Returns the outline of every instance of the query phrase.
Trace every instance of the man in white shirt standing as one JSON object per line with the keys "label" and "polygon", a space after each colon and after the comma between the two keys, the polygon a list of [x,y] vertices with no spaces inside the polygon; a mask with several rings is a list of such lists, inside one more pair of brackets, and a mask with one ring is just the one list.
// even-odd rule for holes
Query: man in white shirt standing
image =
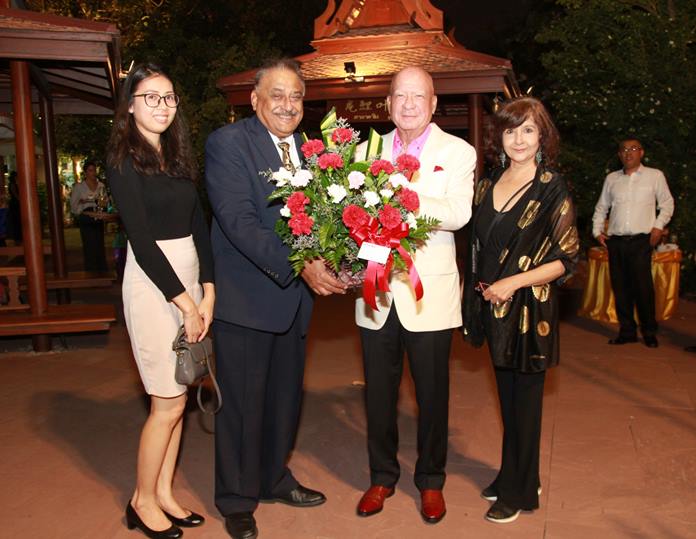
{"label": "man in white shirt standing", "polygon": [[[642,165],[644,150],[639,140],[632,138],[621,141],[618,156],[624,168],[613,172],[606,177],[593,217],[593,235],[599,243],[608,248],[610,276],[620,327],[619,336],[609,340],[609,344],[619,345],[637,341],[637,327],[634,315],[634,305],[637,309],[643,338],[646,346],[657,347],[654,292],[651,269],[652,250],[659,243],[664,228],[671,218],[674,207],[674,202],[664,175],[660,170]],[[610,220],[605,234],[604,227],[608,212]]]}

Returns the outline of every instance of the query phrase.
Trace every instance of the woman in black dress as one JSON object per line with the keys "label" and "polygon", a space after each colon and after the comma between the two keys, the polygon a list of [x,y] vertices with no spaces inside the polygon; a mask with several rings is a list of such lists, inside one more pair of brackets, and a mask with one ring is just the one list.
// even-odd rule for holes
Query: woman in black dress
{"label": "woman in black dress", "polygon": [[180,443],[187,388],[174,380],[175,360],[172,344],[179,326],[183,323],[188,341],[192,342],[203,339],[211,323],[215,295],[213,281],[213,262],[208,230],[194,181],[195,169],[183,119],[177,114],[179,102],[171,81],[157,65],[145,64],[133,69],[124,82],[109,145],[107,173],[113,196],[129,240],[123,287],[124,312],[134,356],[146,391],[151,397],[151,411],[142,431],[138,455],[136,488],[126,508],[126,521],[129,528],[139,528],[150,538],[176,538],[182,535],[181,527],[201,525],[204,518],[180,506],[172,493],[172,483]]}
{"label": "woman in black dress", "polygon": [[484,518],[501,523],[514,521],[521,511],[538,509],[541,486],[539,476],[539,454],[543,389],[546,369],[557,364],[559,359],[557,286],[574,268],[579,248],[573,202],[565,182],[553,168],[558,150],[558,133],[548,113],[539,100],[525,96],[504,104],[495,114],[490,145],[502,164],[490,177],[480,181],[475,192],[472,237],[465,292],[465,334],[476,346],[487,340],[495,372],[504,430],[500,471],[492,484],[483,490],[482,497],[494,502]]}

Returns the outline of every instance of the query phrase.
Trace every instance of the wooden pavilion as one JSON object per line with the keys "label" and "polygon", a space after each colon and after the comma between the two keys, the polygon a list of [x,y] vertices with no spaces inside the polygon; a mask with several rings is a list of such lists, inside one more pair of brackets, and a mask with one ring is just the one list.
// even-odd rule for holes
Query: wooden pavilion
{"label": "wooden pavilion", "polygon": [[[340,116],[347,118],[352,123],[386,124],[388,117],[384,100],[394,73],[409,65],[420,65],[433,75],[439,105],[433,120],[444,130],[467,130],[469,140],[479,155],[479,172],[482,165],[483,125],[483,96],[487,94],[501,94],[507,98],[520,94],[510,61],[468,50],[444,32],[442,11],[434,7],[429,0],[338,0],[329,0],[326,10],[315,21],[313,46],[314,52],[297,57],[306,80],[305,117],[313,129],[328,108],[335,106]],[[257,69],[253,69],[221,78],[217,84],[233,107],[249,105],[249,96]]]}
{"label": "wooden pavilion", "polygon": [[0,0],[0,112],[11,108],[14,122],[19,194],[23,237],[22,253],[25,261],[29,312],[3,312],[0,316],[0,335],[33,335],[34,350],[50,350],[50,333],[76,332],[108,329],[109,323],[115,320],[113,305],[48,305],[36,175],[33,112],[40,112],[49,212],[49,221],[54,271],[57,278],[67,278],[62,211],[54,135],[54,103],[62,112],[109,113],[115,106],[120,68],[120,33],[114,25],[10,8],[10,0]]}

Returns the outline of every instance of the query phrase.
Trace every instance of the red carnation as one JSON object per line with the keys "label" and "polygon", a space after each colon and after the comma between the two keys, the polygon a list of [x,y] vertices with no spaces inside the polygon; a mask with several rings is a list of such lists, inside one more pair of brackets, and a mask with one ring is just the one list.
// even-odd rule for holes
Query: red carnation
{"label": "red carnation", "polygon": [[394,171],[394,167],[389,161],[380,159],[374,161],[370,166],[369,170],[372,175],[376,177],[383,171],[387,174],[392,174]]}
{"label": "red carnation", "polygon": [[292,230],[292,234],[298,236],[304,234],[310,234],[314,221],[313,219],[303,212],[299,212],[291,217],[288,223]]}
{"label": "red carnation", "polygon": [[310,139],[301,146],[301,150],[303,153],[305,158],[309,158],[314,155],[317,155],[324,151],[325,147],[322,141],[317,139]]}
{"label": "red carnation", "polygon": [[402,223],[402,219],[399,210],[388,204],[384,204],[386,205],[379,212],[378,217],[380,222],[385,228],[390,229],[396,228]]}
{"label": "red carnation", "polygon": [[419,160],[415,157],[409,154],[402,154],[397,158],[396,162],[398,170],[408,177],[420,168],[420,164]]}
{"label": "red carnation", "polygon": [[304,206],[310,202],[309,198],[305,196],[304,192],[300,191],[296,191],[287,199],[286,205],[293,215],[304,212]]}
{"label": "red carnation", "polygon": [[325,153],[320,156],[318,160],[318,164],[321,169],[325,170],[330,167],[337,169],[342,168],[344,163],[340,155],[333,153]]}
{"label": "red carnation", "polygon": [[338,143],[347,143],[351,141],[353,137],[353,130],[349,128],[336,128],[332,133],[331,137],[333,142]]}
{"label": "red carnation", "polygon": [[407,211],[411,212],[415,212],[419,207],[419,199],[418,195],[415,191],[402,187],[398,193],[398,199],[400,203]]}
{"label": "red carnation", "polygon": [[353,204],[350,204],[343,209],[342,219],[345,225],[351,229],[362,227],[368,222],[369,216],[365,210],[358,206]]}

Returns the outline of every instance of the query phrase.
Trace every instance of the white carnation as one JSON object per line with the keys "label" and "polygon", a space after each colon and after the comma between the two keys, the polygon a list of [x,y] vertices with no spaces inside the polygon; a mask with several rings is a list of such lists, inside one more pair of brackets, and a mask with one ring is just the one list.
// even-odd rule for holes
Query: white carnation
{"label": "white carnation", "polygon": [[309,183],[312,178],[312,174],[309,170],[303,169],[298,169],[295,174],[291,177],[290,182],[293,187],[305,187]]}
{"label": "white carnation", "polygon": [[417,221],[415,215],[411,212],[410,211],[407,215],[405,220],[407,224],[408,224],[410,228],[417,228]]}
{"label": "white carnation", "polygon": [[346,189],[342,186],[335,184],[331,184],[327,189],[328,194],[332,197],[332,202],[337,204],[341,202],[347,195]]}
{"label": "white carnation", "polygon": [[393,196],[394,192],[390,189],[385,189],[387,188],[380,190],[379,194],[384,198],[389,199]]}
{"label": "white carnation", "polygon": [[375,206],[380,203],[381,200],[379,195],[373,191],[367,191],[363,193],[366,207]]}
{"label": "white carnation", "polygon": [[389,181],[394,188],[408,186],[410,183],[406,177],[401,173],[395,173],[390,176]]}
{"label": "white carnation", "polygon": [[287,218],[291,217],[291,212],[287,205],[284,205],[280,210],[281,217],[282,216]]}
{"label": "white carnation", "polygon": [[272,174],[272,178],[276,183],[276,187],[281,187],[287,184],[292,177],[291,172],[286,169],[282,167],[280,169]]}
{"label": "white carnation", "polygon": [[365,175],[359,171],[351,171],[348,176],[349,185],[351,189],[358,189],[364,185]]}

